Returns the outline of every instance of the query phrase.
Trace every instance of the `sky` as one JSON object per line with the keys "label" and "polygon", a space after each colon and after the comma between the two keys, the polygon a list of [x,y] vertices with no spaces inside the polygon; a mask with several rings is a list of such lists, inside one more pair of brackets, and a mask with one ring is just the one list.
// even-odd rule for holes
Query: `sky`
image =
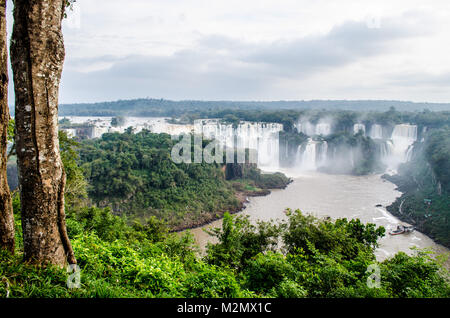
{"label": "sky", "polygon": [[[60,90],[60,103],[96,102],[149,97],[177,100],[278,100],[347,99],[400,100],[422,102],[450,102],[450,1],[446,0],[369,0],[126,0],[78,0],[63,22],[66,57]],[[8,12],[8,30],[12,30],[12,14]],[[9,12],[13,1],[8,0]]]}

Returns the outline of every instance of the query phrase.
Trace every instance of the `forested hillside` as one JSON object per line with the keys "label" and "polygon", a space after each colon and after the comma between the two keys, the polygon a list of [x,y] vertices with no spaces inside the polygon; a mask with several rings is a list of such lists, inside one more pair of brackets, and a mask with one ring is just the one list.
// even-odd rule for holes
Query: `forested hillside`
{"label": "forested hillside", "polygon": [[388,208],[390,212],[415,225],[420,230],[446,246],[450,246],[450,128],[447,126],[440,129],[430,131],[425,138],[423,143],[416,143],[414,150],[413,157],[411,161],[401,166],[397,175],[385,177],[398,185],[399,190],[404,193],[395,203]]}
{"label": "forested hillside", "polygon": [[115,213],[133,218],[145,219],[153,216],[165,221],[174,229],[189,228],[221,217],[225,211],[235,212],[242,209],[246,196],[253,195],[267,194],[269,188],[284,188],[290,180],[282,174],[262,174],[255,166],[239,167],[240,172],[236,173],[235,164],[229,164],[185,163],[176,164],[171,158],[171,148],[178,142],[166,134],[155,134],[145,131],[135,134],[130,131],[123,133],[104,134],[100,139],[83,141],[80,145],[80,164],[89,183],[89,198],[99,207],[111,207]]}
{"label": "forested hillside", "polygon": [[[317,72],[328,78],[326,67],[351,69],[365,58],[387,62],[374,55],[386,51],[389,62],[395,60],[385,44],[411,37],[417,30],[399,16],[400,23],[383,23],[387,37],[349,20],[348,11],[330,23],[331,33],[316,36],[308,25],[297,25],[313,32],[302,41],[275,36],[267,48],[246,45],[227,50],[227,34],[218,38],[225,51],[213,49],[204,40],[219,29],[209,27],[207,15],[214,26],[220,20],[222,30],[233,29],[253,37],[242,28],[250,23],[247,17],[239,24],[245,8],[228,12],[235,7],[224,1],[219,13],[203,10],[202,26],[186,27],[198,15],[189,5],[189,17],[164,5],[171,1],[150,4],[154,10],[146,2],[100,1],[90,2],[71,0],[0,0],[0,298],[51,298],[47,312],[55,308],[58,298],[258,298],[410,298],[450,298],[450,279],[444,257],[424,249],[397,253],[382,261],[377,260],[379,241],[387,232],[384,227],[354,219],[325,217],[320,218],[284,207],[285,201],[266,206],[281,214],[282,220],[259,221],[242,214],[232,215],[244,206],[248,196],[267,195],[272,189],[284,188],[292,181],[281,173],[265,173],[249,160],[244,162],[208,163],[205,158],[194,163],[176,163],[171,151],[179,141],[174,135],[152,133],[147,121],[134,134],[132,126],[127,129],[125,116],[168,116],[171,123],[191,123],[200,118],[217,118],[235,130],[241,121],[263,122],[255,128],[271,128],[268,142],[256,135],[257,147],[267,144],[274,156],[256,152],[277,165],[280,160],[277,133],[292,141],[291,149],[286,145],[284,154],[311,154],[315,164],[317,149],[329,146],[335,162],[337,153],[350,154],[351,170],[330,169],[331,173],[367,174],[379,171],[374,140],[395,135],[396,126],[407,126],[397,135],[420,141],[414,145],[413,160],[400,167],[399,175],[390,177],[405,193],[390,209],[440,242],[449,245],[450,139],[450,104],[391,101],[285,101],[265,102],[201,101],[172,101],[161,99],[146,99],[88,104],[61,105],[61,96],[82,83],[75,100],[81,100],[80,89],[92,100],[97,100],[97,84],[105,84],[108,92],[100,98],[109,98],[117,83],[126,94],[139,87],[162,96],[144,79],[165,83],[163,93],[177,88],[163,70],[165,59],[191,95],[198,87],[214,96],[232,80],[233,86],[228,96],[238,96],[235,87],[259,97],[275,93],[247,90],[257,76],[277,86],[289,82],[296,96],[301,93],[293,75],[280,77],[285,71],[263,56],[281,43],[295,41],[280,52],[289,69],[308,81],[314,77],[303,69],[312,55]],[[204,224],[222,217],[221,227],[205,230],[212,239],[201,252],[188,228]],[[65,115],[113,116],[109,124],[89,122],[91,133],[77,134],[83,125],[60,118]],[[225,130],[230,144],[239,146],[245,160],[250,158],[251,145],[238,140],[231,130]],[[370,138],[365,133],[366,125],[375,126],[383,124],[381,136]],[[379,74],[393,92],[401,87],[393,81],[397,74]],[[201,145],[191,141],[180,151],[204,150],[210,141],[204,140]],[[1,313],[6,317],[5,303],[12,304],[12,312],[22,313],[21,303],[2,301]],[[325,124],[327,128],[303,133],[301,118],[315,128]],[[83,6],[82,12],[62,26],[75,5]],[[205,85],[212,71],[221,79],[216,85]],[[230,77],[237,63],[244,82]],[[425,73],[420,69],[403,69],[407,77]],[[295,198],[304,199],[309,193],[303,189],[294,193]],[[442,88],[426,84],[426,89],[433,95]],[[155,60],[156,69],[143,62],[140,57]],[[65,311],[82,311],[64,301]],[[241,56],[229,64],[225,58],[235,53]],[[345,198],[363,197],[353,191],[345,193]],[[258,66],[247,75],[243,64]],[[415,16],[409,8],[402,8],[402,15]],[[128,58],[139,62],[116,67]],[[108,81],[96,79],[98,72],[105,74]],[[355,35],[365,40],[353,47]],[[307,55],[295,47],[313,49]],[[401,306],[391,314],[405,314]],[[186,64],[196,72],[184,73]],[[67,72],[61,92],[63,68]],[[61,122],[73,130],[63,132]],[[430,96],[435,100],[445,100],[443,96]],[[270,72],[257,72],[260,65]],[[364,82],[366,89],[376,83]],[[328,196],[320,191],[320,201]],[[138,9],[127,17],[127,10]],[[319,82],[330,91],[326,81]],[[163,24],[164,35],[157,30]],[[370,71],[361,78],[370,79]],[[256,206],[259,218],[262,206]],[[7,96],[13,88],[14,97]]]}
{"label": "forested hillside", "polygon": [[[81,272],[78,288],[67,288],[67,270],[52,266],[38,267],[21,262],[23,247],[20,200],[17,192],[13,198],[16,234],[16,256],[4,251],[0,252],[0,271],[2,278],[0,285],[0,296],[18,297],[166,297],[210,298],[215,297],[235,298],[272,297],[284,298],[325,297],[450,297],[448,274],[440,263],[421,250],[414,257],[401,253],[383,262],[376,262],[374,253],[379,238],[385,235],[385,229],[371,224],[363,224],[358,220],[323,220],[294,211],[286,210],[287,220],[281,223],[267,222],[250,223],[248,217],[225,214],[222,227],[209,232],[218,239],[215,243],[210,243],[204,256],[197,254],[198,248],[190,234],[169,234],[171,227],[161,220],[167,212],[170,220],[189,217],[184,208],[186,204],[197,207],[190,214],[200,213],[211,202],[224,205],[235,200],[233,189],[259,192],[257,188],[282,186],[287,181],[280,174],[263,175],[250,167],[234,167],[228,173],[215,164],[177,165],[166,158],[173,142],[168,135],[158,135],[144,131],[136,135],[130,132],[107,134],[101,139],[86,141],[79,145],[62,132],[59,137],[62,157],[67,176],[66,198],[67,228]],[[95,201],[112,202],[121,209],[113,213],[111,208],[90,207],[88,196]],[[136,206],[147,208],[148,218],[131,219]],[[156,195],[161,205],[157,209],[148,201],[139,201],[141,196]],[[225,186],[220,198],[212,191]],[[171,203],[173,192],[180,196],[181,200]],[[380,276],[379,285],[372,275],[375,270]],[[87,174],[86,182],[80,163]]]}

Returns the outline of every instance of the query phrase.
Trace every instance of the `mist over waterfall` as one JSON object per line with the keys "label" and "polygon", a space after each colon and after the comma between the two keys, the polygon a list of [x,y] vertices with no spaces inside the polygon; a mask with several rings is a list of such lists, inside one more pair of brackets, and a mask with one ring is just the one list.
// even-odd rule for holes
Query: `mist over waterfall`
{"label": "mist over waterfall", "polygon": [[257,165],[261,168],[269,170],[277,170],[279,167],[279,132],[283,130],[283,125],[275,123],[243,122],[237,125],[222,122],[215,119],[209,119],[205,120],[198,120],[194,121],[194,134],[202,134],[204,138],[218,141],[222,148],[245,149],[256,150],[257,156]]}
{"label": "mist over waterfall", "polygon": [[316,135],[321,135],[326,136],[330,134],[331,132],[331,127],[330,123],[318,123],[316,126],[316,131],[315,129]]}
{"label": "mist over waterfall", "polygon": [[[65,129],[70,135],[91,138],[101,137],[105,133],[126,131],[127,127],[132,127],[135,133],[145,129],[155,133],[166,133],[172,135],[176,135],[193,133],[203,135],[203,139],[216,140],[223,149],[248,149],[258,157],[250,159],[265,171],[278,171],[282,168],[291,169],[298,171],[313,171],[317,170],[333,173],[368,173],[367,171],[380,171],[383,167],[395,172],[400,164],[411,159],[414,147],[414,142],[425,135],[427,128],[422,126],[418,131],[418,126],[405,123],[394,126],[384,125],[377,123],[368,124],[363,122],[363,118],[356,120],[339,120],[330,116],[326,116],[322,118],[299,118],[294,124],[294,131],[287,135],[290,139],[280,139],[280,133],[286,134],[283,130],[283,124],[275,123],[242,121],[234,124],[226,122],[220,119],[203,119],[195,120],[193,124],[180,124],[172,123],[164,118],[142,117],[127,117],[125,124],[119,127],[111,126],[112,117],[68,117],[72,123],[86,123],[86,127]],[[241,154],[237,162],[243,162]],[[379,168],[373,168],[376,163]]]}
{"label": "mist over waterfall", "polygon": [[325,117],[312,121],[306,118],[300,118],[295,125],[297,131],[309,137],[302,144],[296,145],[295,160],[289,162],[298,170],[318,170],[336,173],[363,173],[370,170],[380,172],[384,169],[391,171],[397,171],[398,165],[411,159],[413,151],[413,145],[418,137],[417,125],[401,124],[393,126],[372,123],[367,125],[361,121],[339,121],[335,118]]}
{"label": "mist over waterfall", "polygon": [[315,170],[316,168],[316,144],[311,138],[305,146],[299,146],[298,150],[297,155],[296,161],[299,166],[300,167],[305,170]]}
{"label": "mist over waterfall", "polygon": [[377,124],[373,124],[370,129],[370,137],[373,139],[383,139],[383,128],[381,125]]}
{"label": "mist over waterfall", "polygon": [[328,120],[324,119],[315,124],[303,119],[304,120],[299,120],[295,126],[297,130],[297,131],[301,132],[306,135],[311,136],[321,135],[324,136],[330,135],[332,132],[332,124],[331,120]]}
{"label": "mist over waterfall", "polygon": [[354,134],[360,133],[359,132],[361,131],[364,136],[366,132],[366,128],[364,124],[361,124],[359,123],[354,125],[354,130],[353,128]]}
{"label": "mist over waterfall", "polygon": [[417,125],[401,124],[394,127],[389,145],[389,149],[390,153],[384,158],[385,162],[390,169],[396,170],[399,164],[408,161],[411,157],[413,148],[413,144],[417,139]]}
{"label": "mist over waterfall", "polygon": [[328,145],[326,141],[315,141],[310,137],[305,145],[300,145],[298,148],[295,161],[297,169],[303,171],[314,171],[321,166],[325,165],[327,158]]}

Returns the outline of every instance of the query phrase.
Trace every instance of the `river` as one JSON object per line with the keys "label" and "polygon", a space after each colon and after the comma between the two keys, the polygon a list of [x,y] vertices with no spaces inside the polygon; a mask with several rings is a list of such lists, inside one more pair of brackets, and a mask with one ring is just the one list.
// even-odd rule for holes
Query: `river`
{"label": "river", "polygon": [[[364,223],[374,223],[379,226],[384,226],[386,230],[395,229],[401,222],[384,208],[393,202],[401,193],[395,190],[396,186],[388,181],[381,179],[380,175],[358,176],[324,174],[316,172],[300,173],[294,170],[284,170],[276,169],[295,179],[285,190],[273,190],[270,195],[263,197],[253,197],[241,213],[249,215],[252,221],[260,220],[281,219],[285,218],[284,212],[286,208],[299,209],[304,213],[309,213],[319,217],[329,216],[334,219],[344,217],[348,219],[358,218]],[[412,255],[411,247],[426,248],[432,248],[438,253],[449,253],[448,249],[435,243],[428,236],[416,231],[408,234],[392,236],[387,233],[379,242],[379,247],[376,251],[377,259],[381,261],[394,255],[401,250]],[[405,124],[396,125],[386,145],[391,148],[388,152],[392,158],[388,160],[396,163],[406,161],[405,156],[413,142],[417,139],[417,126]],[[126,125],[116,130],[123,131],[125,127],[132,126],[138,131],[145,128],[157,133],[163,132],[171,134],[177,134],[191,131],[193,125],[176,125],[167,123],[164,118],[128,117]],[[272,132],[281,130],[282,126],[278,124],[244,123],[241,128],[245,131],[239,131],[243,144],[252,144],[251,140],[267,135],[263,132]],[[102,134],[110,129],[111,117],[69,117],[67,118],[73,123],[82,123],[90,120]],[[206,228],[221,227],[221,219],[208,225],[191,230],[202,251],[204,251],[207,242],[212,242],[212,238],[202,230]],[[315,151],[305,151],[298,162],[302,168],[316,168],[316,142],[311,139],[308,145]],[[200,120],[203,132],[216,132],[221,137],[229,137],[229,129],[218,129],[218,123]],[[319,124],[313,128],[314,132],[306,132],[310,135],[331,133],[330,124]],[[279,156],[279,150],[277,146],[268,158],[264,151],[258,152],[258,157],[264,157],[268,162],[277,163]],[[375,129],[371,130],[372,137],[381,139],[383,128],[379,125],[375,125]],[[278,144],[278,138],[269,137],[269,144]],[[361,129],[361,124],[356,124],[355,131]],[[298,128],[307,128],[304,122]],[[313,159],[313,164],[302,164],[302,162],[310,163]],[[304,154],[308,155],[312,158],[304,158]],[[447,267],[450,267],[450,261],[447,261]],[[226,134],[221,136],[222,130]],[[375,207],[381,203],[382,207]]]}
{"label": "river", "polygon": [[[241,213],[249,215],[251,221],[262,220],[267,221],[271,219],[277,220],[286,219],[284,212],[286,208],[299,209],[303,212],[320,217],[328,216],[333,219],[342,218],[352,219],[357,217],[364,223],[373,223],[386,228],[386,235],[379,240],[379,246],[375,252],[378,261],[382,261],[402,251],[412,256],[413,252],[412,247],[423,248],[431,248],[439,254],[448,253],[448,249],[436,243],[425,235],[417,231],[407,234],[392,236],[387,233],[390,229],[395,229],[398,224],[405,224],[388,212],[385,207],[393,202],[401,193],[395,190],[396,186],[392,183],[383,179],[379,175],[359,176],[322,174],[317,172],[305,173],[294,173],[290,171],[280,171],[293,178],[293,182],[285,190],[273,190],[268,196],[260,197],[252,197],[246,207]],[[213,242],[212,237],[205,233],[203,229],[221,226],[221,219],[205,226],[190,230],[203,252],[208,242]],[[382,207],[375,207],[381,203]],[[446,268],[450,265],[448,260]]]}

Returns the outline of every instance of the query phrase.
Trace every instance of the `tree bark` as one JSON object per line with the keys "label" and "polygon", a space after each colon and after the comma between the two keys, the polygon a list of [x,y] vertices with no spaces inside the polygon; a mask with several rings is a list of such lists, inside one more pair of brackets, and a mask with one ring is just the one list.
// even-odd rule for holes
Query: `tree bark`
{"label": "tree bark", "polygon": [[11,198],[10,191],[7,181],[7,132],[9,120],[8,95],[8,68],[7,41],[6,18],[6,0],[0,0],[0,86],[0,248],[9,250],[12,253],[14,253],[15,243],[15,236],[14,221]]}
{"label": "tree bark", "polygon": [[67,263],[77,264],[66,229],[64,203],[65,174],[60,155],[58,136],[58,99],[59,87],[65,54],[61,25],[64,14],[66,0],[15,0],[14,15],[14,24],[11,45],[11,58],[15,87],[16,150],[18,161],[23,237],[24,235],[24,257],[27,262],[44,265],[51,264],[63,266]]}

